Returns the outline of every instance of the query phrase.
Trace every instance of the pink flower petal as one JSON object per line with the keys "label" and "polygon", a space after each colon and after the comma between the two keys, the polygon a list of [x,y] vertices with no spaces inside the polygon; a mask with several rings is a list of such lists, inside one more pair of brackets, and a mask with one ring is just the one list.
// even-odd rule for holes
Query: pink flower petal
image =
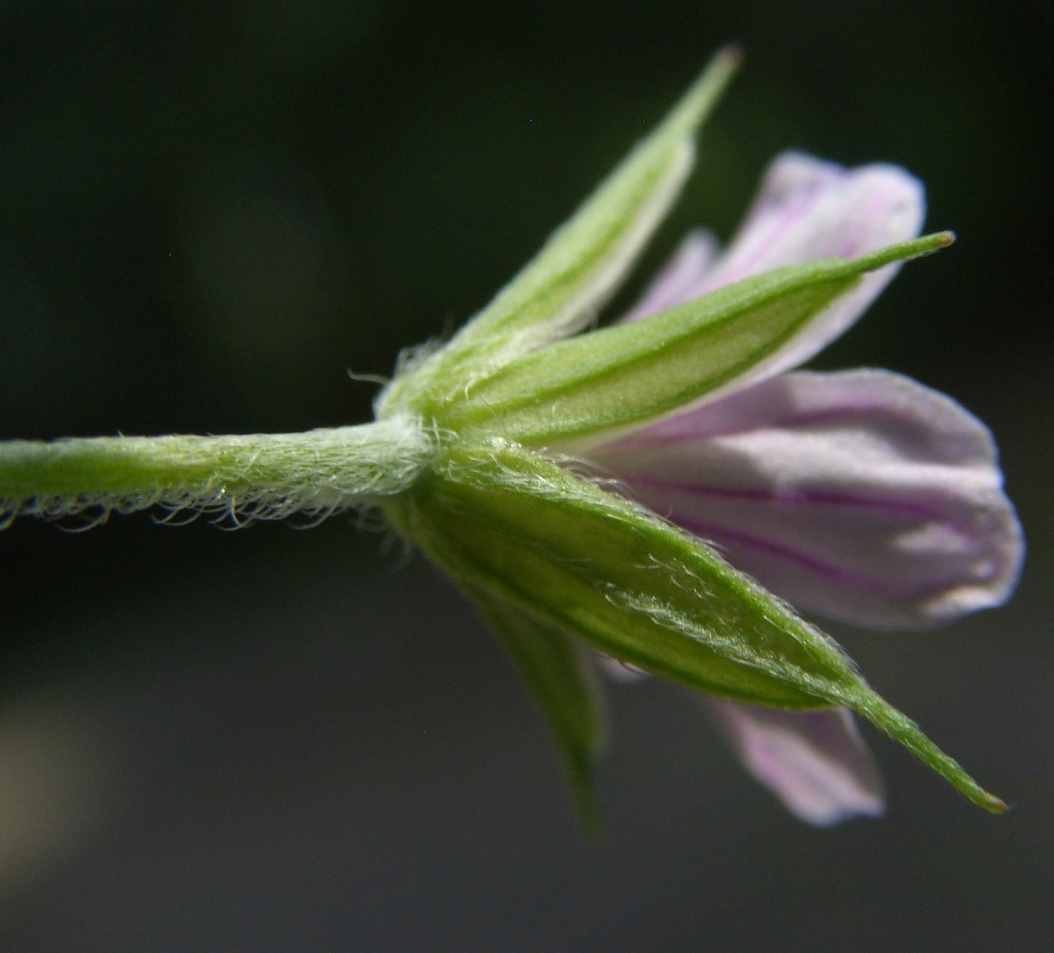
{"label": "pink flower petal", "polygon": [[1004,494],[993,441],[984,425],[949,398],[901,376],[882,371],[786,374],[588,451],[589,459],[622,482],[634,498],[721,549],[731,563],[795,606],[833,618],[882,629],[927,627],[1004,601],[1015,586],[1023,556],[1023,536],[1012,506]]}
{"label": "pink flower petal", "polygon": [[773,268],[831,257],[852,258],[918,235],[925,212],[922,183],[901,168],[885,164],[874,164],[850,170],[795,151],[780,155],[767,170],[758,197],[726,252],[690,292],[695,296]]}
{"label": "pink flower petal", "polygon": [[[695,280],[687,280],[693,271],[692,255],[701,256],[690,239],[626,318],[637,318],[696,298],[719,288],[771,269],[833,257],[853,258],[918,236],[924,219],[925,203],[922,184],[902,168],[879,163],[851,170],[796,152],[787,152],[778,157],[768,169],[753,207],[726,251],[714,262],[694,265]],[[722,390],[723,395],[804,363],[850,327],[896,274],[899,265],[890,265],[866,276],[856,288],[823,311],[775,353]]]}
{"label": "pink flower petal", "polygon": [[877,816],[884,814],[884,795],[879,771],[849,712],[844,709],[813,711],[787,711],[711,698],[707,701],[744,766],[760,782],[771,790],[793,815],[806,822],[818,826],[830,826],[858,815]]}

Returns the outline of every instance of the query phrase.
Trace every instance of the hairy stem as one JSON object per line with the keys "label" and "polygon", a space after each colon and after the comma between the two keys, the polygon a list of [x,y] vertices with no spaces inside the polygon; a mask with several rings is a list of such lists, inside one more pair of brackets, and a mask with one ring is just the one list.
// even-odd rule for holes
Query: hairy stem
{"label": "hairy stem", "polygon": [[97,521],[114,511],[124,513],[158,506],[171,512],[211,513],[235,519],[279,519],[298,512],[317,518],[346,509],[368,506],[407,490],[433,456],[433,439],[413,417],[397,416],[382,422],[301,433],[208,437],[199,436],[113,437],[56,440],[51,442],[15,441],[0,443],[0,529],[21,514],[50,518],[83,515]]}

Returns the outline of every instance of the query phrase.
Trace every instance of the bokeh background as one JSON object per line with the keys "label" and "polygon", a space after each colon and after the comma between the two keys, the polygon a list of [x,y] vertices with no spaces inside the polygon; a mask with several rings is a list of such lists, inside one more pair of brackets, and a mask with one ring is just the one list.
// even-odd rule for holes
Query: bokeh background
{"label": "bokeh background", "polygon": [[606,832],[595,842],[582,835],[542,724],[473,610],[422,562],[338,517],[309,532],[271,524],[227,534],[202,522],[177,530],[134,516],[79,535],[23,520],[0,536],[0,947],[9,953],[372,950],[1050,950],[1054,945],[1054,503],[1052,172],[1054,15],[1048,2],[568,0],[212,0],[206,2],[3,0],[0,20],[0,437],[299,429],[367,420],[372,389],[345,372],[388,373],[400,347],[455,327],[484,303],[729,39],[746,45],[747,65],[707,130],[698,172],[627,294],[695,223],[729,236],[767,160],[792,146],[852,165],[879,159],[905,164],[929,185],[930,227],[958,230],[955,249],[908,267],[860,325],[823,355],[818,366],[887,366],[948,392],[992,424],[1031,548],[1019,593],[1010,605],[924,636],[833,629],[876,686],[1017,809],[998,819],[972,808],[902,751],[865,728],[889,781],[889,816],[817,832],[794,821],[735,765],[692,696],[659,682],[611,688],[612,747],[599,773]]}

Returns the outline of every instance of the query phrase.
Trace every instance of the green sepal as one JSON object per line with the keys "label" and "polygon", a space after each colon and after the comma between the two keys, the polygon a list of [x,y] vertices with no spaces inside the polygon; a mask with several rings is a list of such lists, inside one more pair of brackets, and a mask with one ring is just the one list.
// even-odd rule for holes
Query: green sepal
{"label": "green sepal", "polygon": [[529,445],[553,445],[618,431],[685,408],[725,384],[740,377],[788,343],[841,296],[853,290],[869,271],[946,247],[954,236],[941,233],[892,246],[856,259],[830,259],[768,271],[644,319],[609,327],[554,344],[507,364],[501,371],[469,388],[437,418],[438,424],[473,440],[473,432],[502,436]]}
{"label": "green sepal", "polygon": [[404,410],[430,419],[445,402],[458,397],[471,382],[487,376],[510,361],[582,328],[592,319],[614,291],[678,195],[694,163],[694,135],[715,104],[738,64],[739,52],[729,48],[717,54],[703,74],[658,127],[631,152],[496,298],[439,350],[404,367],[380,397],[376,408],[379,418]]}
{"label": "green sepal", "polygon": [[580,639],[612,657],[694,688],[739,700],[786,708],[849,707],[897,740],[979,806],[996,812],[1005,809],[1003,802],[981,789],[957,764],[929,741],[916,726],[868,687],[846,654],[830,639],[724,561],[703,542],[536,453],[514,444],[496,440],[480,445],[453,444],[441,450],[432,469],[411,492],[391,505],[403,530],[466,588],[516,607],[525,614]]}
{"label": "green sepal", "polygon": [[515,664],[537,706],[541,710],[564,762],[583,826],[592,831],[599,829],[599,815],[593,782],[593,766],[605,743],[605,723],[600,688],[587,651],[583,645],[552,625],[530,616],[509,602],[497,599],[490,593],[475,588],[469,590]]}

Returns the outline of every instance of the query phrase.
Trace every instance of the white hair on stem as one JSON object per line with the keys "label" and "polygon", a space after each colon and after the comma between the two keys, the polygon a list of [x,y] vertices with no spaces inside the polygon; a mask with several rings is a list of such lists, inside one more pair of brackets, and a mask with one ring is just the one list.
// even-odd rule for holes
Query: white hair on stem
{"label": "white hair on stem", "polygon": [[82,516],[90,526],[106,520],[110,514],[157,508],[164,510],[163,522],[206,513],[237,526],[253,520],[275,520],[301,513],[314,523],[344,510],[367,508],[408,490],[435,454],[435,436],[409,415],[397,415],[381,422],[297,433],[214,437],[208,436],[110,437],[48,441],[13,441],[0,445],[0,530],[22,514],[52,520]]}

